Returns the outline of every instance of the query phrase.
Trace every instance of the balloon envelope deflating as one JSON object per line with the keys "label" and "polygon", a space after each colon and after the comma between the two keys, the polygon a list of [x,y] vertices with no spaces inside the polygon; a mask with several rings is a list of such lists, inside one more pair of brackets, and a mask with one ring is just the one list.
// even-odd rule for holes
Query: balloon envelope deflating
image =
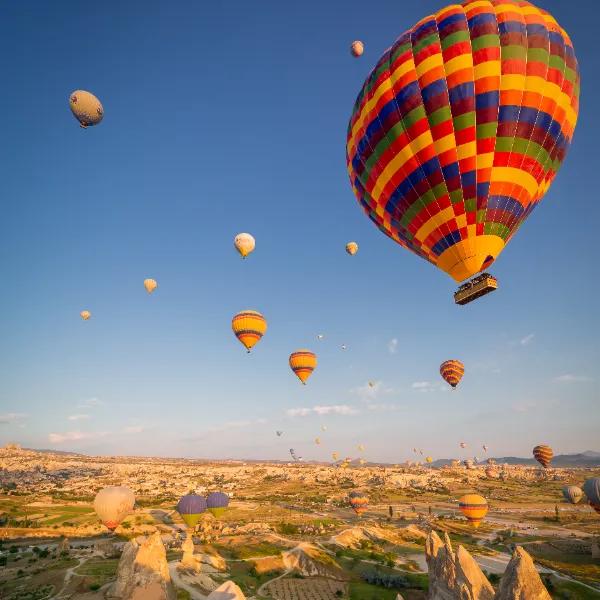
{"label": "balloon envelope deflating", "polygon": [[253,252],[255,248],[255,238],[251,234],[245,233],[240,233],[235,237],[234,241],[234,245],[236,249],[242,257],[242,258],[246,258],[249,254]]}
{"label": "balloon envelope deflating", "polygon": [[188,494],[181,497],[177,505],[176,509],[188,527],[195,527],[202,513],[206,511],[207,507],[207,502],[205,498],[196,494]]}
{"label": "balloon envelope deflating", "polygon": [[266,320],[262,314],[253,310],[247,310],[237,313],[232,320],[232,329],[237,338],[250,353],[251,348],[262,338],[267,329],[267,324]]}
{"label": "balloon envelope deflating", "polygon": [[309,350],[303,349],[292,353],[289,358],[289,366],[304,385],[308,379],[312,374],[317,365],[317,355]]}
{"label": "balloon envelope deflating", "polygon": [[468,494],[460,498],[459,503],[459,508],[472,526],[478,527],[488,512],[488,505],[486,499],[477,494]]}
{"label": "balloon envelope deflating", "polygon": [[108,486],[99,491],[95,497],[94,502],[94,510],[104,525],[110,530],[114,530],[133,509],[135,502],[135,496],[130,488],[123,486]]}
{"label": "balloon envelope deflating", "polygon": [[581,500],[583,496],[583,490],[577,486],[572,485],[566,486],[562,488],[562,492],[565,499],[569,502],[573,504],[577,504]]}
{"label": "balloon envelope deflating", "polygon": [[212,492],[208,494],[206,500],[206,504],[209,512],[211,512],[215,517],[219,518],[225,511],[229,504],[229,497],[226,493],[222,492]]}
{"label": "balloon envelope deflating", "polygon": [[549,466],[553,457],[553,451],[551,447],[546,445],[538,445],[533,448],[533,455],[536,460],[545,468]]}
{"label": "balloon envelope deflating", "polygon": [[579,98],[579,70],[571,39],[550,14],[523,0],[484,0],[452,4],[420,20],[414,27],[403,33],[379,59],[360,90],[348,126],[346,156],[351,185],[362,209],[381,231],[405,248],[443,271],[457,281],[466,280],[490,266],[546,193],[566,155],[577,122]]}
{"label": "balloon envelope deflating", "polygon": [[357,491],[353,491],[349,493],[348,497],[350,505],[356,514],[360,516],[367,510],[368,506],[368,498],[363,492]]}
{"label": "balloon envelope deflating", "polygon": [[85,128],[99,124],[102,121],[104,112],[102,105],[96,96],[87,91],[81,90],[76,90],[70,95],[69,102],[72,113],[79,122],[81,127]]}
{"label": "balloon envelope deflating", "polygon": [[596,512],[600,514],[600,477],[592,478],[585,481],[583,485],[583,490],[587,498],[589,503]]}
{"label": "balloon envelope deflating", "polygon": [[440,366],[440,373],[442,377],[452,388],[456,388],[456,387],[464,375],[464,365],[461,361],[454,359],[443,362]]}

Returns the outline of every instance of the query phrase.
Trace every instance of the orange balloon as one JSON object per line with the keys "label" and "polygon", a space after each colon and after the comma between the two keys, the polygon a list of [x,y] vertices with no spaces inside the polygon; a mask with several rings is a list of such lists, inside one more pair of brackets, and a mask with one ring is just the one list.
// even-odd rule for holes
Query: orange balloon
{"label": "orange balloon", "polygon": [[317,358],[316,354],[306,349],[302,349],[292,353],[289,358],[289,364],[292,370],[305,386],[307,380],[312,374],[317,365]]}

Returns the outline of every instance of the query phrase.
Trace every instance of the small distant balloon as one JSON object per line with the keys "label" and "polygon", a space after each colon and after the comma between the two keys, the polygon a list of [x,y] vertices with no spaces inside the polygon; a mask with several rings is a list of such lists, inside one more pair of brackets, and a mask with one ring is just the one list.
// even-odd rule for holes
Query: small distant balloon
{"label": "small distant balloon", "polygon": [[358,451],[363,452],[365,449],[364,443],[363,445],[362,443],[357,446]]}
{"label": "small distant balloon", "polygon": [[484,444],[482,447],[483,451],[486,452],[488,451],[488,446]]}
{"label": "small distant balloon", "polygon": [[342,344],[341,349],[345,351],[346,349],[347,351],[347,348],[346,344]]}
{"label": "small distant balloon", "polygon": [[315,441],[314,439],[316,445],[320,445],[321,443],[321,441],[319,437],[317,437],[316,439],[315,437]]}
{"label": "small distant balloon", "polygon": [[349,493],[348,497],[350,505],[354,511],[359,517],[367,510],[368,506],[368,498],[363,492],[357,491],[353,491]]}
{"label": "small distant balloon", "polygon": [[352,42],[351,47],[351,55],[356,58],[361,57],[364,51],[364,46],[363,42],[359,40],[356,40]]}
{"label": "small distant balloon", "polygon": [[431,464],[433,462],[433,458],[431,456],[427,456],[426,459],[425,459],[428,464]]}
{"label": "small distant balloon", "polygon": [[251,234],[247,233],[240,233],[235,237],[234,242],[234,246],[244,260],[249,255],[254,251],[256,243],[255,244],[255,239]]}
{"label": "small distant balloon", "polygon": [[327,431],[327,427],[326,425],[322,425],[321,428],[322,431]]}
{"label": "small distant balloon", "polygon": [[276,435],[280,438],[283,433],[283,431],[276,431]]}
{"label": "small distant balloon", "polygon": [[80,317],[85,321],[89,320],[91,316],[91,312],[87,310],[84,310],[80,312]]}
{"label": "small distant balloon", "polygon": [[464,449],[464,448],[468,447],[467,446],[466,442],[461,442],[460,445],[460,447]]}
{"label": "small distant balloon", "polygon": [[248,352],[252,349],[254,345],[260,341],[267,329],[267,324],[266,320],[262,314],[253,310],[247,310],[237,313],[232,320],[232,330],[240,342],[244,345]]}
{"label": "small distant balloon", "polygon": [[358,251],[358,244],[355,242],[348,242],[345,247],[346,251],[349,255],[354,256]]}
{"label": "small distant balloon", "polygon": [[309,350],[304,349],[293,352],[289,357],[289,365],[292,370],[304,385],[313,372],[317,365],[317,355]]}
{"label": "small distant balloon", "polygon": [[148,278],[144,280],[144,286],[149,295],[150,294],[153,293],[158,286],[156,280],[149,278]]}
{"label": "small distant balloon", "polygon": [[372,388],[376,385],[375,384],[373,381],[369,381],[368,384],[369,387]]}
{"label": "small distant balloon", "polygon": [[582,498],[584,494],[582,489],[577,486],[572,485],[566,486],[562,488],[562,492],[565,499],[569,502],[573,504],[577,504]]}
{"label": "small distant balloon", "polygon": [[80,127],[85,128],[99,124],[103,118],[104,111],[101,103],[96,96],[89,92],[84,90],[77,90],[71,93],[69,100],[70,108],[73,114],[80,124]]}
{"label": "small distant balloon", "polygon": [[550,464],[553,457],[553,451],[551,447],[546,445],[539,445],[534,447],[533,451],[533,455],[536,460],[546,469]]}
{"label": "small distant balloon", "polygon": [[316,338],[320,341],[324,339],[324,335],[322,334],[317,334]]}

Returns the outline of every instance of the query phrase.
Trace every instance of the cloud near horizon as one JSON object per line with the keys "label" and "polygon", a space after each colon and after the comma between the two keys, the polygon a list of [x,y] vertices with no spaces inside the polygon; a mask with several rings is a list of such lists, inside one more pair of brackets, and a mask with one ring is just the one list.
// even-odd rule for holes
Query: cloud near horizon
{"label": "cloud near horizon", "polygon": [[87,420],[91,418],[89,414],[72,414],[74,415],[70,415],[66,418],[70,421]]}
{"label": "cloud near horizon", "polygon": [[123,428],[122,432],[125,433],[130,433],[132,434],[141,433],[145,431],[144,427],[140,425],[130,425],[132,426],[127,426]]}
{"label": "cloud near horizon", "polygon": [[524,337],[519,342],[521,346],[526,346],[530,344],[533,340],[535,338],[535,334],[534,333],[530,333]]}
{"label": "cloud near horizon", "polygon": [[398,339],[396,338],[392,338],[388,343],[388,352],[391,354],[396,354],[398,345]]}
{"label": "cloud near horizon", "polygon": [[416,381],[411,384],[412,389],[421,392],[447,391],[446,386],[440,382],[420,381]]}
{"label": "cloud near horizon", "polygon": [[358,414],[359,411],[348,405],[319,405],[312,407],[304,407],[288,409],[286,412],[287,416],[292,417],[301,417],[308,416],[312,414],[321,415],[337,414],[338,415],[351,415]]}
{"label": "cloud near horizon", "polygon": [[91,408],[101,406],[105,405],[104,404],[104,402],[100,400],[100,399],[96,397],[92,397],[85,400],[78,404],[78,408]]}
{"label": "cloud near horizon", "polygon": [[106,436],[108,432],[91,432],[69,431],[71,432],[57,433],[50,433],[48,437],[50,443],[60,443],[74,441],[82,441],[100,438]]}
{"label": "cloud near horizon", "polygon": [[560,383],[591,382],[593,378],[586,376],[582,375],[568,374],[564,374],[555,378],[554,381]]}
{"label": "cloud near horizon", "polygon": [[4,414],[0,414],[0,424],[8,424],[21,422],[29,416],[25,413],[6,413]]}

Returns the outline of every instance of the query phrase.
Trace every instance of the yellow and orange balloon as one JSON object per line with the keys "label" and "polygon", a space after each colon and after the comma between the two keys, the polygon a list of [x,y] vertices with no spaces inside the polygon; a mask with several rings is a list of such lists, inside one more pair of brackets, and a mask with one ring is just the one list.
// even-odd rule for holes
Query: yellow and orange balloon
{"label": "yellow and orange balloon", "polygon": [[232,329],[237,338],[249,352],[258,341],[260,341],[267,329],[267,321],[261,313],[253,310],[246,310],[238,313],[232,318]]}
{"label": "yellow and orange balloon", "polygon": [[144,280],[144,286],[149,295],[150,294],[154,292],[158,286],[158,284],[155,279],[148,278]]}
{"label": "yellow and orange balloon", "polygon": [[251,234],[247,233],[240,233],[235,237],[234,241],[234,245],[236,249],[241,256],[244,259],[250,254],[254,251],[256,243],[255,244],[255,239]]}
{"label": "yellow and orange balloon", "polygon": [[452,388],[456,388],[456,387],[464,375],[464,365],[461,361],[454,359],[443,362],[440,366],[440,373],[442,377]]}
{"label": "yellow and orange balloon", "polygon": [[473,527],[478,528],[488,511],[488,505],[486,499],[480,495],[476,494],[467,494],[459,499],[459,509]]}
{"label": "yellow and orange balloon", "polygon": [[310,350],[302,349],[294,352],[289,356],[289,365],[292,370],[304,385],[313,372],[317,365],[317,355]]}
{"label": "yellow and orange balloon", "polygon": [[348,242],[345,248],[347,253],[352,256],[356,254],[358,251],[358,244],[355,242]]}
{"label": "yellow and orange balloon", "polygon": [[91,312],[87,310],[84,310],[80,312],[80,317],[85,321],[89,320],[91,317]]}
{"label": "yellow and orange balloon", "polygon": [[104,113],[103,106],[96,96],[89,92],[84,90],[76,90],[70,95],[69,102],[70,108],[74,116],[80,122],[80,127],[85,128],[99,124],[102,121]]}

